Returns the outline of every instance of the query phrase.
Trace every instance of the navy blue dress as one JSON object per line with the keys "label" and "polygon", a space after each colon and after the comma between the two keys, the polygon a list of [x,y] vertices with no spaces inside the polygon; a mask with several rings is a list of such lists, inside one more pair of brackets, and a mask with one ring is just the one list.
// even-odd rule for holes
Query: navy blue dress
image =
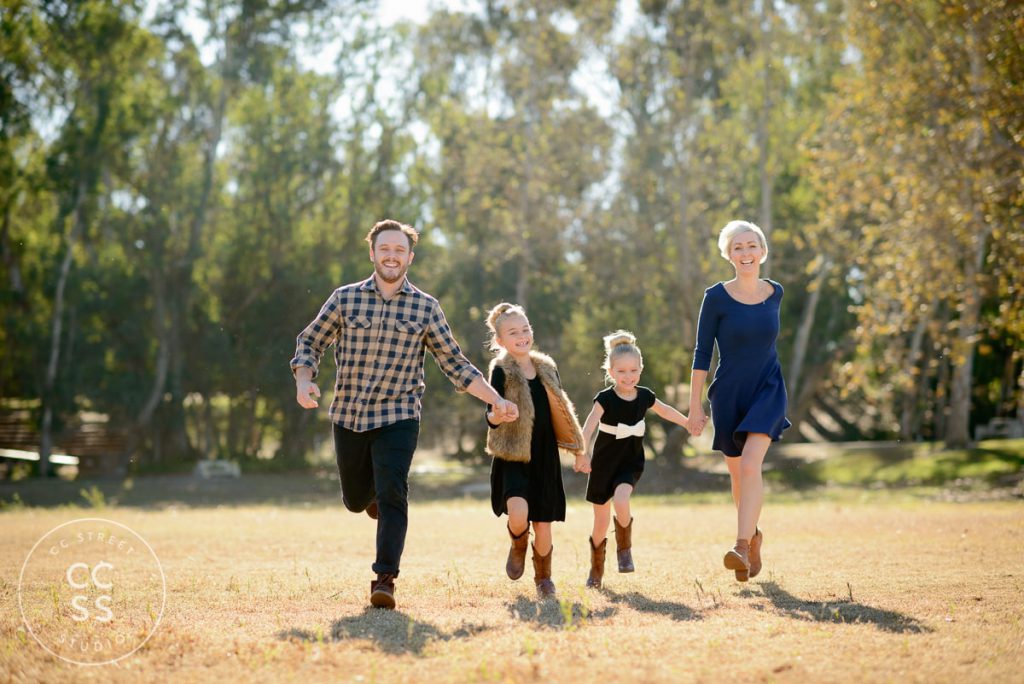
{"label": "navy blue dress", "polygon": [[708,393],[715,432],[713,448],[728,456],[740,456],[748,433],[764,433],[776,442],[791,424],[786,417],[787,396],[775,342],[780,328],[779,309],[784,290],[780,284],[767,279],[775,291],[767,300],[757,304],[745,304],[733,298],[720,282],[705,290],[699,316],[693,370],[709,370],[713,347],[717,341],[719,352],[719,364]]}

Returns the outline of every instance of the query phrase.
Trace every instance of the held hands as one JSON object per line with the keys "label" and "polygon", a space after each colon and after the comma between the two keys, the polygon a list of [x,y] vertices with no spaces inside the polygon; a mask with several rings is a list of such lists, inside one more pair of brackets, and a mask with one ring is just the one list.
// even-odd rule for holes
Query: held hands
{"label": "held hands", "polygon": [[318,403],[315,398],[319,398],[321,393],[318,387],[313,381],[299,378],[296,382],[296,399],[300,406],[307,409],[318,408]]}
{"label": "held hands", "polygon": [[687,428],[691,435],[696,437],[701,435],[707,422],[707,418],[701,405],[692,405],[690,409]]}
{"label": "held hands", "polygon": [[588,452],[579,452],[576,456],[573,468],[575,472],[582,473],[591,473],[591,454]]}
{"label": "held hands", "polygon": [[513,422],[518,419],[519,415],[517,404],[504,399],[502,399],[493,405],[489,413],[488,418],[492,424],[497,425],[503,423]]}

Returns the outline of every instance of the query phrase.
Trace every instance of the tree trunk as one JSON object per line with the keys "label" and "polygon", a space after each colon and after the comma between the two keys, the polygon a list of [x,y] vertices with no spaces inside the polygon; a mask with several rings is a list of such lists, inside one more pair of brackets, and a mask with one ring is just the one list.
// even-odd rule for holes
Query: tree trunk
{"label": "tree trunk", "polygon": [[822,382],[833,365],[838,354],[834,353],[833,358],[811,367],[809,371],[803,374],[803,379],[797,391],[788,393],[790,398],[790,405],[787,414],[793,425],[793,433],[799,436],[801,423],[806,420]]}
{"label": "tree trunk", "polygon": [[11,290],[16,296],[17,301],[24,307],[26,305],[23,280],[18,262],[10,247],[10,239],[9,234],[12,202],[13,198],[4,205],[2,225],[0,229],[0,255],[8,275]]}
{"label": "tree trunk", "polygon": [[528,307],[529,285],[529,277],[534,268],[531,244],[535,229],[533,218],[531,195],[531,185],[533,181],[533,158],[531,146],[533,142],[533,117],[536,115],[532,90],[528,85],[527,94],[527,101],[524,113],[524,163],[519,196],[520,203],[519,212],[519,253],[518,270],[515,293],[516,298],[515,303]]}
{"label": "tree trunk", "polygon": [[[693,202],[694,192],[689,171],[692,165],[687,131],[699,129],[699,120],[702,114],[696,110],[695,103],[700,101],[697,70],[699,61],[698,46],[694,29],[685,35],[686,74],[682,80],[685,108],[681,115],[681,119],[675,122],[675,135],[681,136],[675,160],[680,175],[677,187],[679,194],[677,207],[678,215],[678,247],[681,319],[687,340],[695,340],[695,327],[698,316],[699,298],[695,296],[700,292],[706,280],[700,256],[708,246],[704,234],[699,234],[689,220]],[[679,50],[680,56],[685,51]]]}
{"label": "tree trunk", "polygon": [[[759,223],[766,237],[770,239],[772,228],[772,190],[774,183],[769,166],[770,146],[769,120],[771,113],[770,66],[771,0],[762,0],[761,32],[762,76],[762,102],[757,121],[757,135],[759,151],[758,171],[760,182],[760,200]],[[763,277],[769,277],[771,261],[767,261],[762,267]]]}
{"label": "tree trunk", "polygon": [[[864,432],[862,427],[853,422],[841,413],[841,411],[832,405],[829,397],[822,397],[817,406],[824,413],[836,423],[840,432],[841,439],[846,440],[856,438]],[[854,410],[853,407],[846,407],[850,410]]]}
{"label": "tree trunk", "polygon": [[[901,413],[900,428],[901,439],[911,441],[915,438],[917,409],[919,397],[919,382],[914,382],[912,386],[904,393]],[[924,369],[919,368],[924,337],[931,314],[934,310],[936,303],[933,299],[926,312],[922,314],[916,326],[912,336],[907,364],[908,371],[912,373],[916,368],[918,377],[926,375]]]}
{"label": "tree trunk", "polygon": [[137,418],[139,433],[150,427],[153,415],[164,394],[170,359],[171,346],[167,321],[166,291],[162,272],[159,267],[153,270],[154,315],[155,328],[158,336],[158,351],[155,376],[152,389]]}
{"label": "tree trunk", "polygon": [[941,357],[936,374],[936,384],[934,394],[933,410],[934,414],[933,437],[938,439],[946,435],[947,431],[946,427],[948,423],[949,403],[950,360]]}
{"label": "tree trunk", "polygon": [[261,422],[257,420],[257,414],[259,407],[259,392],[254,388],[248,392],[248,402],[246,414],[245,439],[244,449],[246,457],[257,458],[259,455],[262,439],[261,428]]}
{"label": "tree trunk", "polygon": [[311,450],[314,442],[311,431],[308,426],[310,420],[315,420],[315,412],[302,409],[288,407],[284,409],[284,422],[282,428],[282,435],[280,444],[274,458],[289,461],[295,461],[300,459]]}
{"label": "tree trunk", "polygon": [[168,383],[171,396],[166,425],[171,439],[167,449],[170,456],[177,458],[188,457],[192,450],[184,419],[185,347],[182,333],[187,330],[193,292],[193,271],[195,263],[201,255],[201,238],[208,218],[210,201],[213,191],[217,152],[223,133],[223,127],[227,105],[233,86],[229,73],[233,58],[230,42],[226,40],[226,53],[221,69],[222,83],[213,109],[214,113],[206,143],[199,200],[190,225],[187,252],[172,266],[174,275],[168,279],[171,289],[168,293],[171,327],[168,337],[170,357]]}
{"label": "tree trunk", "polygon": [[[54,392],[60,363],[60,353],[62,336],[66,288],[79,236],[83,232],[84,216],[84,201],[87,189],[87,180],[83,176],[78,179],[75,190],[75,200],[71,214],[73,218],[72,228],[66,238],[65,253],[60,266],[55,293],[51,323],[51,340],[49,358],[45,373],[42,395],[43,407],[40,435],[40,448],[38,466],[38,475],[45,477],[49,475],[49,459],[52,453],[53,445]],[[67,215],[62,215],[57,221],[62,224]]]}
{"label": "tree trunk", "polygon": [[1016,403],[1017,410],[1016,411],[1016,417],[1018,421],[1024,423],[1024,366],[1022,366],[1022,370],[1018,380],[1018,386],[1016,396],[1017,396]]}
{"label": "tree trunk", "polygon": [[968,257],[968,266],[965,274],[966,288],[958,328],[958,337],[954,344],[953,361],[955,365],[951,382],[950,401],[950,411],[944,439],[948,448],[965,448],[970,442],[969,425],[970,417],[974,356],[980,320],[981,298],[977,276],[981,271],[987,246],[987,230],[973,237],[975,244],[975,253]]}
{"label": "tree trunk", "polygon": [[[983,270],[988,241],[992,228],[974,188],[970,177],[964,180],[962,196],[963,208],[972,221],[970,237],[974,251],[965,256],[964,282],[966,287],[958,328],[958,336],[953,348],[955,367],[951,383],[950,412],[945,438],[948,447],[965,448],[970,442],[969,431],[974,355],[979,329],[982,298],[980,276]],[[971,93],[975,102],[983,102],[984,84],[983,76],[984,60],[976,33],[976,28],[973,24],[969,26],[969,39],[966,44],[970,65]],[[978,160],[986,134],[981,119],[976,115],[973,128],[967,142],[967,151],[971,169],[976,174],[982,170]]]}
{"label": "tree trunk", "polygon": [[846,439],[847,435],[840,426],[839,431],[824,427],[816,417],[813,412],[808,411],[801,422],[805,422],[816,432],[828,441],[841,441]]}
{"label": "tree trunk", "polygon": [[809,294],[794,341],[787,392],[793,396],[797,396],[800,388],[800,383],[807,352],[810,335],[815,319],[817,307],[826,276],[831,267],[831,263],[826,260],[819,266],[816,276],[809,289]]}
{"label": "tree trunk", "polygon": [[666,462],[674,465],[680,462],[680,455],[688,439],[689,433],[681,427],[673,423],[667,423],[665,426],[665,440],[661,452],[657,455]]}
{"label": "tree trunk", "polygon": [[203,405],[201,413],[203,425],[203,446],[201,457],[209,459],[217,458],[219,450],[219,439],[215,423],[215,416],[210,398],[203,396]]}
{"label": "tree trunk", "polygon": [[236,397],[228,397],[228,404],[227,425],[226,438],[226,447],[228,458],[239,456],[239,403]]}

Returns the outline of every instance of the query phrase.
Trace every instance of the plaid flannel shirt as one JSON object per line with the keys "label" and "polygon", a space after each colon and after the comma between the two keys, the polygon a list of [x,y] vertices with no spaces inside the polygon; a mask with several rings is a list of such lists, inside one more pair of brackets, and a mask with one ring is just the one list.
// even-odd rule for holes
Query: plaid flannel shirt
{"label": "plaid flannel shirt", "polygon": [[437,300],[412,285],[407,278],[392,300],[383,300],[372,276],[367,280],[343,286],[335,290],[324,304],[316,318],[297,336],[295,357],[289,362],[293,372],[300,367],[310,367],[315,378],[323,351],[334,342],[337,371],[334,397],[329,412],[331,420],[346,429],[362,432],[410,418],[419,419],[424,388],[424,350],[429,350],[440,368],[460,392],[464,391],[481,373],[461,352]]}

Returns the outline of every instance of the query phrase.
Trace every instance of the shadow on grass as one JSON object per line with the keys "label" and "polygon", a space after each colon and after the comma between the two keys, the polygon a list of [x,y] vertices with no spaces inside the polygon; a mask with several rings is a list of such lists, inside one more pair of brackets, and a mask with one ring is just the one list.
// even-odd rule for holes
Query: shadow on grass
{"label": "shadow on grass", "polygon": [[606,595],[613,603],[623,603],[628,605],[636,611],[666,616],[675,621],[694,621],[703,620],[703,614],[684,604],[670,601],[661,601],[650,598],[638,592],[634,591],[622,594],[606,589],[602,589],[602,593]]}
{"label": "shadow on grass", "polygon": [[365,640],[374,643],[380,651],[393,655],[409,654],[421,657],[426,646],[433,641],[451,641],[457,639],[465,639],[490,630],[489,626],[477,624],[464,624],[454,631],[446,632],[427,622],[419,621],[399,611],[384,610],[368,607],[361,614],[334,621],[329,634],[297,628],[280,631],[277,636],[280,640],[316,643],[337,643],[354,640]]}
{"label": "shadow on grass", "polygon": [[577,601],[571,601],[564,599],[535,599],[525,596],[520,596],[516,601],[506,603],[506,607],[512,617],[523,622],[531,622],[541,626],[553,628],[571,628],[580,626],[590,619],[605,619],[617,613],[617,609],[613,607],[604,608],[596,611],[591,611],[588,606]]}
{"label": "shadow on grass", "polygon": [[[922,624],[916,619],[895,611],[884,610],[845,599],[839,599],[832,601],[815,601],[802,599],[783,590],[775,581],[760,582],[761,594],[770,601],[773,607],[785,617],[804,621],[858,624],[870,624],[883,631],[902,634],[909,633],[927,633],[934,630]],[[757,593],[751,589],[743,589],[739,595],[757,597]]]}

